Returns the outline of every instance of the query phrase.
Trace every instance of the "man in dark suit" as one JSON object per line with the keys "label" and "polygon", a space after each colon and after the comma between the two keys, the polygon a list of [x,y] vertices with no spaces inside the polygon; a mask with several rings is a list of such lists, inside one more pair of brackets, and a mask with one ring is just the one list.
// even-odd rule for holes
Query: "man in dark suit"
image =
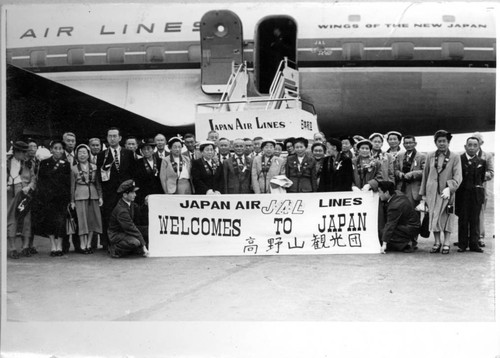
{"label": "man in dark suit", "polygon": [[182,154],[188,156],[191,161],[200,157],[200,153],[195,150],[196,143],[196,139],[193,133],[187,133],[184,137],[184,144],[186,148],[186,150],[182,152]]}
{"label": "man in dark suit", "polygon": [[97,156],[102,150],[101,140],[98,138],[91,138],[88,143],[90,148],[91,152],[89,159],[90,163],[96,164],[97,162]]}
{"label": "man in dark suit", "polygon": [[234,140],[233,143],[234,155],[232,156],[223,163],[224,183],[224,194],[242,194],[251,193],[251,172],[252,160],[248,157],[244,155],[245,143],[243,139],[239,138]]}
{"label": "man in dark suit", "polygon": [[70,132],[65,132],[63,135],[63,141],[65,144],[65,150],[63,154],[63,159],[68,161],[71,165],[76,165],[76,154],[74,150],[76,146],[76,137],[74,133]]}
{"label": "man in dark suit", "polygon": [[232,156],[231,151],[231,144],[229,139],[225,138],[220,138],[219,141],[219,152],[217,155],[217,160],[219,160],[221,166],[222,164],[223,166],[224,161]]}
{"label": "man in dark suit", "polygon": [[102,185],[103,196],[102,217],[103,229],[102,240],[103,248],[107,249],[108,244],[107,229],[111,213],[119,198],[117,194],[117,189],[125,180],[132,179],[135,167],[134,157],[131,151],[121,147],[119,144],[122,138],[120,134],[120,129],[113,127],[107,130],[108,149],[99,153],[97,159],[97,169]]}
{"label": "man in dark suit", "polygon": [[484,190],[483,183],[485,179],[486,167],[486,161],[477,156],[480,147],[478,138],[473,137],[469,137],[466,142],[465,148],[466,152],[461,156],[462,175],[463,179],[459,187],[456,192],[456,199],[455,203],[459,229],[458,234],[458,240],[459,252],[464,252],[469,247],[470,251],[479,252],[483,252],[479,245],[480,229],[480,214],[485,195]]}
{"label": "man in dark suit", "polygon": [[166,147],[167,142],[166,137],[162,134],[160,133],[155,136],[154,140],[156,145],[156,151],[154,154],[155,157],[160,159],[161,160],[169,155],[169,153]]}
{"label": "man in dark suit", "polygon": [[133,180],[127,180],[121,184],[117,190],[117,194],[122,195],[111,214],[107,231],[109,239],[109,250],[112,258],[118,258],[126,255],[133,254],[141,255],[147,257],[149,253],[143,236],[134,221],[138,207],[134,202],[136,196],[136,192],[139,188],[135,186]]}
{"label": "man in dark suit", "polygon": [[406,195],[400,192],[395,190],[395,183],[388,181],[380,181],[378,187],[378,191],[381,201],[387,202],[386,215],[386,220],[382,235],[382,246],[380,252],[384,253],[388,250],[396,251],[413,252],[413,248],[411,244],[418,234],[420,226],[419,214],[415,211]]}
{"label": "man in dark suit", "polygon": [[[65,150],[62,159],[68,161],[71,166],[77,165],[77,153],[75,153],[76,139],[76,135],[71,132],[65,132],[63,135],[63,141],[65,144]],[[62,249],[63,253],[68,253],[70,248],[70,236],[74,247],[75,252],[79,253],[83,253],[80,247],[80,241],[79,237],[76,233],[71,235],[64,235],[62,239]],[[76,221],[76,232],[78,232],[78,224]],[[76,217],[76,212],[74,212],[74,216]]]}

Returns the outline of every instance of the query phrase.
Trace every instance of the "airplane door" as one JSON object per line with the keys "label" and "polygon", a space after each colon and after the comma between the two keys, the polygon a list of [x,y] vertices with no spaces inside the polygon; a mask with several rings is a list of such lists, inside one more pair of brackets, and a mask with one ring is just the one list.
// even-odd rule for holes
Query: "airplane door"
{"label": "airplane door", "polygon": [[289,61],[296,63],[297,55],[297,24],[294,19],[289,16],[283,15],[276,15],[274,16],[269,16],[263,19],[257,24],[255,34],[254,68],[256,89],[262,94],[269,93],[269,88],[275,76],[279,64],[284,57],[287,57]]}
{"label": "airplane door", "polygon": [[208,94],[222,93],[225,88],[231,74],[233,60],[237,65],[243,63],[243,42],[242,25],[240,19],[234,12],[226,10],[215,10],[207,12],[202,18],[200,30],[202,59],[201,60],[201,83],[202,91]]}

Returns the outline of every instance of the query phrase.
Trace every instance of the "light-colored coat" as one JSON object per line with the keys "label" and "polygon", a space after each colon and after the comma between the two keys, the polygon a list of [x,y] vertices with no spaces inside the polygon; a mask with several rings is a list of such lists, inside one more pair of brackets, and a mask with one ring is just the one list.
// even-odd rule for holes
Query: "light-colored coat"
{"label": "light-colored coat", "polygon": [[[455,216],[447,213],[447,208],[448,204],[453,205],[455,200],[455,193],[462,181],[462,171],[460,157],[458,154],[451,152],[448,162],[444,170],[441,169],[444,158],[441,154],[438,163],[438,168],[441,172],[439,174],[439,191],[438,188],[438,173],[435,167],[435,152],[430,152],[425,159],[425,164],[423,172],[420,195],[426,197],[426,202],[429,208],[429,230],[435,232],[446,231],[451,233],[456,226],[456,221]],[[450,199],[443,199],[441,196],[443,189],[447,187],[450,188]]]}
{"label": "light-colored coat", "polygon": [[275,176],[282,174],[286,171],[284,167],[285,159],[274,156],[271,158],[272,162],[268,172],[266,176],[262,173],[262,164],[261,160],[262,156],[258,155],[253,158],[252,167],[252,186],[255,194],[266,193],[270,193],[270,180]]}
{"label": "light-colored coat", "polygon": [[[165,193],[170,194],[175,194],[177,189],[177,183],[178,175],[174,170],[169,156],[162,159],[160,174],[160,179],[162,187]],[[190,176],[191,170],[191,161],[188,156],[182,155],[182,159],[184,163],[186,169]]]}
{"label": "light-colored coat", "polygon": [[[411,164],[410,170],[407,174],[411,177],[411,181],[406,183],[404,194],[409,198],[411,203],[414,204],[419,202],[421,198],[419,192],[420,194],[420,190],[422,181],[422,175],[425,164],[426,159],[425,155],[417,151],[415,155],[414,159]],[[400,173],[402,173],[404,160],[407,152],[400,152],[396,158],[395,167],[395,174],[396,178],[400,178]],[[403,180],[399,179],[396,179],[396,189],[402,191]]]}
{"label": "light-colored coat", "polygon": [[[78,165],[71,166],[71,201],[73,202],[76,200],[96,200],[103,197],[102,196],[101,182],[98,179],[97,167],[95,164],[89,163],[92,168],[92,177],[90,181],[90,191],[89,188],[89,175],[88,171],[80,173],[78,169]],[[85,181],[82,176],[82,174],[85,178]]]}

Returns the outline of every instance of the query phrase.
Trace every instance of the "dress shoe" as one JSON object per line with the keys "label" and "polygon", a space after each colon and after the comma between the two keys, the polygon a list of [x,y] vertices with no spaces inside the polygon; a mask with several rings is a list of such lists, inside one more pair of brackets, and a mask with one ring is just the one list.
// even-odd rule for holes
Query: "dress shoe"
{"label": "dress shoe", "polygon": [[18,250],[11,250],[9,253],[9,257],[13,259],[19,259],[20,257],[18,252],[16,251]]}
{"label": "dress shoe", "polygon": [[32,256],[30,252],[30,249],[28,248],[24,248],[23,250],[22,248],[21,255],[26,257],[30,257]]}
{"label": "dress shoe", "polygon": [[37,252],[36,248],[32,247],[30,248],[29,249],[31,254],[33,255],[38,254],[38,250]]}
{"label": "dress shoe", "polygon": [[459,246],[459,243],[458,242],[454,242],[453,245],[454,246]]}
{"label": "dress shoe", "polygon": [[457,252],[465,252],[466,250],[467,249],[459,248],[458,248]]}
{"label": "dress shoe", "polygon": [[474,252],[483,253],[484,251],[482,248],[478,247],[476,248],[470,249],[471,252]]}
{"label": "dress shoe", "polygon": [[485,247],[485,244],[483,239],[480,239],[478,242],[479,247]]}

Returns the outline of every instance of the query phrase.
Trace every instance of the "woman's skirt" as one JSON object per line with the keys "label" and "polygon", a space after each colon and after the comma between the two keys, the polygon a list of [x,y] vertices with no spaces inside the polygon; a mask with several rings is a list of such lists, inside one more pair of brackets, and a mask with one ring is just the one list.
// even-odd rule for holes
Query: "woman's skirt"
{"label": "woman's skirt", "polygon": [[94,200],[75,200],[76,207],[76,211],[78,220],[78,235],[85,235],[91,232],[102,233],[102,222],[101,213],[98,200],[94,198]]}
{"label": "woman's skirt", "polygon": [[175,193],[176,194],[190,194],[192,193],[190,180],[188,179],[179,179],[177,182],[177,189]]}

